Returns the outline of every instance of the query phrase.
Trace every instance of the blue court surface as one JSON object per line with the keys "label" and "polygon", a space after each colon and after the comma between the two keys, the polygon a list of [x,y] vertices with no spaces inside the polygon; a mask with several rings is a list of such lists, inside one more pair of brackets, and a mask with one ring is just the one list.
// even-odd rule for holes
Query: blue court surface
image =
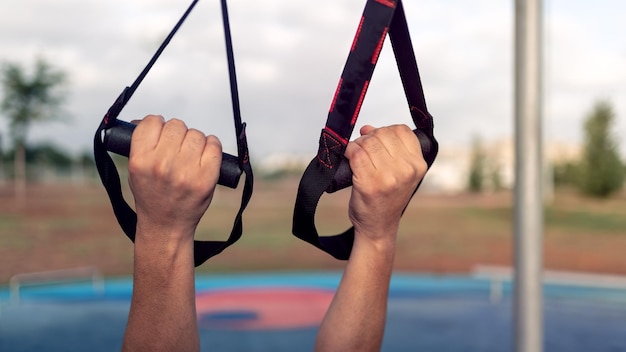
{"label": "blue court surface", "polygon": [[[340,273],[270,273],[197,276],[197,303],[202,349],[206,351],[312,351],[318,324],[340,279]],[[502,299],[496,302],[490,300],[490,281],[468,277],[397,274],[393,277],[389,300],[387,326],[382,351],[513,351],[513,319],[510,286],[505,285]],[[103,293],[95,293],[90,283],[26,287],[20,290],[20,302],[11,302],[8,288],[0,286],[0,351],[114,351],[120,349],[129,308],[132,287],[130,278],[106,280]],[[544,292],[544,321],[545,351],[626,351],[626,291],[556,286],[546,286]]]}

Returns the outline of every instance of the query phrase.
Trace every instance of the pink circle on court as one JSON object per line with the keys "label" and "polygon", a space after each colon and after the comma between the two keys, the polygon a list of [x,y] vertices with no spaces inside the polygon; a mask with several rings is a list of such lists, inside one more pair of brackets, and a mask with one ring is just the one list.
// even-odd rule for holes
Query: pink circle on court
{"label": "pink circle on court", "polygon": [[217,328],[241,330],[257,330],[290,329],[312,327],[319,325],[332,300],[334,292],[330,290],[298,288],[244,288],[201,292],[196,295],[196,306],[200,328]]}

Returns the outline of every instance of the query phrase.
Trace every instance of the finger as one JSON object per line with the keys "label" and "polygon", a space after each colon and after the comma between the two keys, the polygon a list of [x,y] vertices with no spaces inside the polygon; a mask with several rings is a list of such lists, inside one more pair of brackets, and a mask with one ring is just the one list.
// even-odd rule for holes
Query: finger
{"label": "finger", "polygon": [[366,135],[362,137],[357,141],[367,153],[374,167],[381,174],[378,176],[387,175],[392,176],[392,179],[404,179],[406,175],[410,175],[420,171],[420,164],[421,156],[410,153],[403,141],[400,139],[406,139],[408,144],[414,143],[411,148],[417,152],[420,148],[416,138],[407,125],[395,125],[372,130]]}
{"label": "finger", "polygon": [[[419,142],[408,126],[404,125],[392,125],[374,130],[369,134],[378,139],[378,141],[392,159],[405,158],[406,156],[410,156],[416,158],[420,150]],[[383,154],[380,155],[385,159],[381,161],[387,161],[387,156]]]}
{"label": "finger", "polygon": [[179,152],[184,138],[188,129],[184,122],[178,119],[171,119],[164,124],[161,133],[156,149],[156,150],[163,158],[172,157]]}
{"label": "finger", "polygon": [[362,136],[370,133],[375,130],[376,130],[376,128],[370,125],[365,125],[361,127],[360,132],[360,133]]}
{"label": "finger", "polygon": [[398,126],[395,130],[398,136],[398,139],[402,144],[405,150],[406,160],[412,167],[420,178],[424,176],[428,167],[423,155],[421,144],[414,132],[407,126],[403,125],[404,126]]}
{"label": "finger", "polygon": [[189,162],[199,166],[200,164],[200,157],[205,147],[206,141],[206,136],[200,131],[196,129],[189,129],[184,137],[180,150],[181,158],[181,162]]}
{"label": "finger", "polygon": [[371,132],[371,135],[376,138],[378,141],[384,148],[390,156],[394,157],[398,154],[402,153],[403,146],[398,137],[395,130],[397,128],[394,126],[386,126],[388,127],[379,128]]}
{"label": "finger", "polygon": [[385,145],[385,140],[389,140],[381,134],[381,129],[372,129],[370,132],[356,139],[354,143],[361,147],[375,170],[384,167],[385,163],[391,156]]}
{"label": "finger", "polygon": [[131,144],[130,155],[138,153],[142,154],[155,149],[158,143],[164,123],[164,118],[160,115],[148,115],[138,124],[131,137]]}
{"label": "finger", "polygon": [[346,148],[345,155],[349,162],[353,173],[359,169],[370,168],[374,167],[367,153],[357,141],[352,141],[354,142],[349,142]]}
{"label": "finger", "polygon": [[206,141],[201,157],[200,164],[203,171],[205,173],[212,176],[211,182],[217,182],[217,178],[219,177],[219,172],[222,161],[222,146],[220,141],[216,136],[210,135],[206,137]]}
{"label": "finger", "polygon": [[398,135],[398,139],[403,145],[409,154],[415,157],[419,158],[423,158],[422,152],[422,148],[419,140],[415,134],[408,126],[404,125],[398,125],[394,132]]}

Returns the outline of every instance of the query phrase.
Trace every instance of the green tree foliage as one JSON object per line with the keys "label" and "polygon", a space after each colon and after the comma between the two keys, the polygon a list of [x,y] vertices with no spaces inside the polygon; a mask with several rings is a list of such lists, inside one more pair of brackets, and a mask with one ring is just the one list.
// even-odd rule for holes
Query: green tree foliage
{"label": "green tree foliage", "polygon": [[86,151],[84,151],[78,156],[77,161],[80,166],[84,168],[91,168],[95,169],[95,162],[93,152],[90,150]]}
{"label": "green tree foliage", "polygon": [[27,133],[32,124],[60,118],[60,107],[65,98],[64,85],[66,81],[66,74],[54,68],[47,62],[40,58],[35,63],[32,74],[28,75],[23,67],[16,63],[5,63],[0,70],[0,84],[3,96],[0,105],[0,110],[8,122],[15,153],[15,163],[14,167],[16,194],[19,200],[23,200],[26,185],[25,148]]}
{"label": "green tree foliage", "polygon": [[562,161],[564,162],[553,163],[553,174],[554,184],[556,187],[560,187],[575,186],[579,178],[579,162],[571,161]]}
{"label": "green tree foliage", "polygon": [[604,101],[597,102],[593,109],[584,122],[584,147],[583,154],[578,173],[579,179],[578,185],[581,191],[588,195],[595,197],[606,197],[621,189],[624,181],[624,165],[618,152],[618,144],[611,131],[615,117],[611,103]]}
{"label": "green tree foliage", "polygon": [[73,163],[73,159],[64,152],[53,145],[48,143],[26,148],[26,157],[27,163],[30,163],[49,166],[58,169],[70,169]]}
{"label": "green tree foliage", "polygon": [[471,192],[483,192],[485,187],[486,159],[485,152],[483,148],[481,139],[479,137],[475,137],[473,142],[469,173],[468,176],[468,190]]}
{"label": "green tree foliage", "polygon": [[[27,167],[29,181],[36,180],[40,180],[43,175],[40,172],[45,171],[53,173],[62,173],[69,174],[74,166],[78,164],[81,160],[78,158],[73,158],[65,151],[50,143],[43,143],[36,145],[28,145],[25,149],[25,160]],[[14,150],[9,150],[5,155],[4,161],[8,164],[15,162],[14,158],[16,154]],[[15,172],[14,168],[7,168],[7,174],[14,176]]]}
{"label": "green tree foliage", "polygon": [[500,191],[504,189],[504,185],[503,182],[501,169],[500,165],[495,162],[492,162],[489,169],[489,176],[491,187],[495,192]]}

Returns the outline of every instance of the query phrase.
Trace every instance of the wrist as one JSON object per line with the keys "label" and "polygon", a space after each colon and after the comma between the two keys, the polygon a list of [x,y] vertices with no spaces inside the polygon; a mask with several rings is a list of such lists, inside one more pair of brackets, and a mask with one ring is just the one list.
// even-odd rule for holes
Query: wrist
{"label": "wrist", "polygon": [[386,249],[389,247],[395,248],[396,241],[399,225],[393,224],[386,224],[386,226],[363,226],[363,224],[354,223],[355,241],[358,241],[368,243],[373,246],[380,249]]}
{"label": "wrist", "polygon": [[180,231],[155,227],[146,226],[142,226],[138,223],[134,242],[135,264],[136,267],[144,264],[148,266],[161,267],[167,269],[181,265],[185,266],[190,263],[193,268],[194,242],[193,231]]}
{"label": "wrist", "polygon": [[376,233],[365,233],[355,228],[355,236],[352,253],[366,253],[369,258],[380,258],[384,260],[393,260],[396,249],[397,230],[391,229],[384,230]]}
{"label": "wrist", "polygon": [[196,226],[188,226],[174,225],[172,221],[159,223],[143,219],[139,215],[136,228],[135,243],[139,241],[146,244],[168,247],[175,247],[193,242]]}

